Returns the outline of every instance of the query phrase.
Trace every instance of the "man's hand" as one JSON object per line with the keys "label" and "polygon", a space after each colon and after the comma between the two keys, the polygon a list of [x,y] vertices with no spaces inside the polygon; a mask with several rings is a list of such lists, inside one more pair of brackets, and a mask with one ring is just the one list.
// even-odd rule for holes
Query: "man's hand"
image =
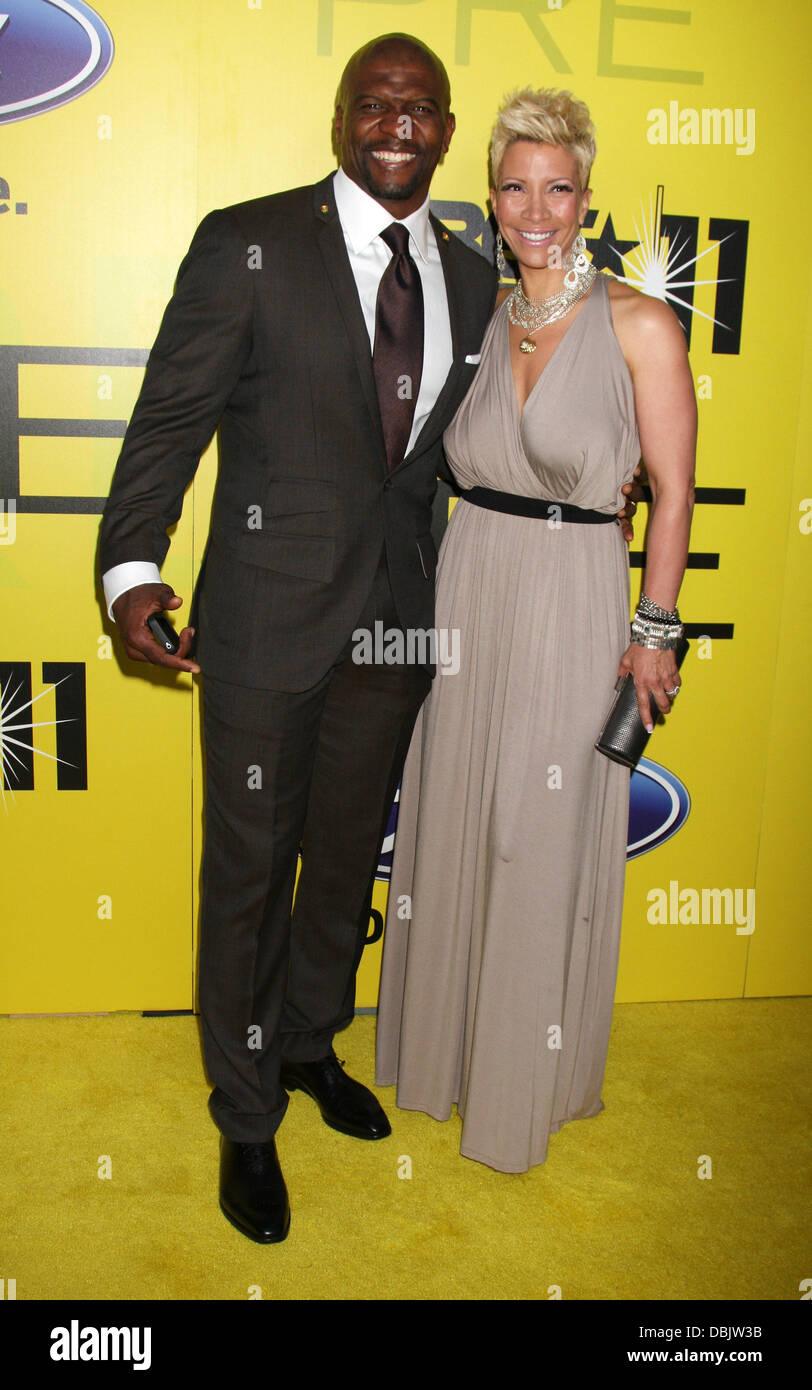
{"label": "man's hand", "polygon": [[113,603],[113,614],[120,631],[124,649],[130,658],[197,674],[201,671],[198,665],[187,658],[195,630],[186,626],[179,634],[179,647],[177,653],[169,654],[159,645],[146,625],[147,618],[154,613],[176,609],[182,605],[182,601],[169,586],[161,583],[150,583],[137,586],[122,593]]}
{"label": "man's hand", "polygon": [[643,487],[647,485],[648,481],[645,465],[641,462],[635,470],[632,482],[622,485],[621,492],[628,499],[622,511],[618,513],[621,525],[621,530],[625,541],[630,545],[634,537],[634,532],[632,522],[636,513],[638,503],[644,499]]}

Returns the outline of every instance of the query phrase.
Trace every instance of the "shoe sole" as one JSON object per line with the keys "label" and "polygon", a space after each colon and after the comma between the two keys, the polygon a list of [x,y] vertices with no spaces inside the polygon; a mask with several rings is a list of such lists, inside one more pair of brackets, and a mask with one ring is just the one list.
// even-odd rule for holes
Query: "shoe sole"
{"label": "shoe sole", "polygon": [[282,1084],[285,1090],[289,1092],[298,1090],[310,1097],[319,1108],[322,1119],[331,1128],[347,1136],[369,1141],[377,1141],[391,1136],[391,1126],[386,1132],[379,1134],[362,1133],[357,1130],[333,1120],[327,1117],[322,1110],[316,1097],[304,1086],[299,1081],[287,1083],[283,1079]]}
{"label": "shoe sole", "polygon": [[264,1244],[279,1243],[286,1239],[290,1228],[290,1215],[289,1213],[284,1231],[281,1235],[266,1236],[258,1235],[237,1220],[223,1205],[221,1200],[219,1206],[222,1214],[229,1223],[242,1234],[256,1243]]}

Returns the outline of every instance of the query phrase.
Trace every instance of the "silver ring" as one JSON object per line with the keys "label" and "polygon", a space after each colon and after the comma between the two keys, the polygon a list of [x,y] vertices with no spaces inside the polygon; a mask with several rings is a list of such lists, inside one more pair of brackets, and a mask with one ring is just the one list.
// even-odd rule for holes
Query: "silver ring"
{"label": "silver ring", "polygon": [[672,698],[678,694],[681,688],[679,685],[672,690],[665,690],[666,695]]}

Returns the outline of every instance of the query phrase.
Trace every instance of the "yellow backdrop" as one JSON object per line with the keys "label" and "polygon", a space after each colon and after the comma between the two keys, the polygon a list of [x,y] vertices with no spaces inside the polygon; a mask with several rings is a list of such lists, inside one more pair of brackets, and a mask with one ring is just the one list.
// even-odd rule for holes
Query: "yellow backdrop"
{"label": "yellow backdrop", "polygon": [[[31,105],[7,112],[0,155],[0,732],[6,766],[0,833],[3,845],[2,1012],[192,1008],[201,831],[198,697],[189,680],[122,666],[93,590],[93,558],[102,503],[147,353],[196,222],[211,208],[316,180],[332,169],[329,128],[339,72],[352,51],[375,34],[403,28],[426,40],[448,63],[458,131],[432,188],[436,212],[469,238],[482,236],[487,215],[486,145],[492,118],[505,92],[523,84],[571,87],[590,107],[598,131],[591,226],[586,230],[598,262],[683,302],[700,410],[699,487],[691,560],[679,606],[693,631],[684,692],[669,727],[656,730],[650,757],[677,776],[690,796],[690,812],[677,834],[629,862],[618,999],[681,999],[809,992],[805,889],[811,778],[805,692],[812,686],[809,644],[812,484],[807,441],[811,396],[808,273],[802,238],[810,208],[793,133],[805,128],[809,10],[803,0],[743,9],[738,0],[685,0],[676,9],[613,0],[103,0],[59,7],[59,24],[75,11],[90,46],[95,12],[113,34],[113,61],[96,82],[91,73],[77,96],[35,113]],[[207,452],[174,537],[164,573],[188,602],[207,527],[216,449]],[[66,37],[46,0],[6,3],[0,28],[0,106],[19,101],[22,8],[48,14],[56,64]],[[376,1003],[380,942],[367,947],[359,976],[359,1005]],[[741,921],[729,920],[728,903],[748,904]],[[385,912],[386,883],[376,885],[375,910]]]}

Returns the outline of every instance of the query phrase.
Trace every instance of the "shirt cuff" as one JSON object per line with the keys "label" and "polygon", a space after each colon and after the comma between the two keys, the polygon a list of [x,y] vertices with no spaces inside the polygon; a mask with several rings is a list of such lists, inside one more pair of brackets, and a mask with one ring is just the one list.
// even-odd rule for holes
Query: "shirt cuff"
{"label": "shirt cuff", "polygon": [[109,617],[114,621],[112,610],[113,605],[121,594],[139,585],[149,583],[162,583],[160,572],[157,566],[152,562],[133,561],[120,564],[107,571],[102,577],[104,593]]}

